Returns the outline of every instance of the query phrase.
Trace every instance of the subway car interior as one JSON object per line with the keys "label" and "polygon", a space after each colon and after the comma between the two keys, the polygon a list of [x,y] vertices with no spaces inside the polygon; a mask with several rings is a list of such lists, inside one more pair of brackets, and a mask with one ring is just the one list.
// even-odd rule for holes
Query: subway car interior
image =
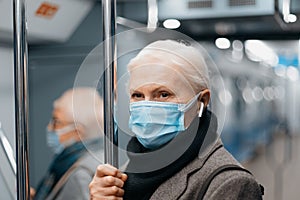
{"label": "subway car interior", "polygon": [[[218,132],[226,149],[245,167],[255,176],[258,182],[264,186],[264,200],[299,200],[300,162],[300,120],[300,104],[296,102],[300,97],[300,78],[299,74],[300,42],[300,0],[124,0],[108,1],[115,9],[116,15],[110,15],[107,24],[102,0],[0,0],[0,138],[1,142],[0,153],[0,199],[30,199],[28,195],[29,187],[36,188],[46,173],[54,154],[47,145],[46,129],[52,117],[53,102],[67,90],[74,87],[96,87],[101,97],[105,98],[105,90],[104,65],[105,56],[103,52],[106,25],[115,27],[112,42],[117,67],[115,79],[118,90],[118,109],[114,108],[120,128],[126,131],[128,127],[128,99],[126,87],[128,82],[127,65],[130,58],[149,42],[159,39],[179,39],[183,42],[200,44],[207,57],[207,62],[211,62],[214,67],[210,72],[211,96],[210,108],[218,115]],[[127,158],[123,150],[128,142],[127,136],[120,136],[118,140],[121,148],[118,160],[120,164],[125,163]],[[23,43],[19,44],[18,27],[24,27]],[[25,67],[17,69],[19,56]],[[25,17],[21,17],[15,12],[25,13]],[[15,9],[23,4],[23,9]],[[22,52],[17,51],[18,44]]]}

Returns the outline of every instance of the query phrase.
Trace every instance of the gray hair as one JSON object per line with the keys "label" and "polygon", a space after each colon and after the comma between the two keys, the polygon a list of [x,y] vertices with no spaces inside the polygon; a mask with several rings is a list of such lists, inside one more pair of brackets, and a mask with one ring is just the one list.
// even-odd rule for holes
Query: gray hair
{"label": "gray hair", "polygon": [[186,42],[169,40],[159,40],[148,45],[140,51],[138,55],[129,62],[128,67],[129,72],[133,70],[133,68],[143,65],[144,58],[149,58],[157,60],[165,60],[173,66],[176,66],[187,80],[195,92],[197,93],[204,89],[209,88],[209,78],[207,66],[203,55],[200,50]]}
{"label": "gray hair", "polygon": [[83,139],[92,138],[103,134],[103,102],[96,89],[87,87],[79,87],[70,89],[63,93],[64,94],[53,103],[54,108],[59,108],[64,110],[67,115],[68,120],[72,121],[77,125],[82,125],[84,129],[84,133],[81,135]]}

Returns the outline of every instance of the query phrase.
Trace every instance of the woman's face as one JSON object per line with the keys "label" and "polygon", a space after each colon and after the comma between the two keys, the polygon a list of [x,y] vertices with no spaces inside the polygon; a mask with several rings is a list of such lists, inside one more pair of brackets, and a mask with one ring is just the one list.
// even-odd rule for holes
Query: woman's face
{"label": "woman's face", "polygon": [[[71,124],[73,124],[72,120],[68,120],[67,114],[66,113],[63,109],[59,108],[54,108],[52,115],[52,119],[48,125],[48,129],[53,131],[61,129]],[[81,140],[80,139],[79,134],[79,130],[77,126],[75,129],[67,132],[62,135],[59,135],[59,141],[62,143],[64,143],[72,139],[74,139],[77,141]]]}
{"label": "woman's face", "polygon": [[[129,90],[130,94],[130,102],[144,101],[152,101],[167,102],[180,103],[185,104],[190,100],[196,95],[194,91],[191,86],[186,79],[175,66],[171,66],[166,64],[155,64],[145,64],[141,66],[134,67],[130,72]],[[185,114],[185,125],[189,125],[192,119],[196,116],[197,112],[197,103],[193,108]]]}

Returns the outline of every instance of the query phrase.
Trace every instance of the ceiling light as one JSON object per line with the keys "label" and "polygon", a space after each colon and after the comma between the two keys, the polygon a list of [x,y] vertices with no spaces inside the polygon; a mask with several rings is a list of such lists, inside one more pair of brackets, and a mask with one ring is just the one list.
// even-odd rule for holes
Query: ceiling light
{"label": "ceiling light", "polygon": [[287,72],[286,73],[288,78],[293,81],[297,81],[299,78],[299,74],[298,69],[292,66],[290,66],[287,68]]}
{"label": "ceiling light", "polygon": [[275,98],[282,99],[285,97],[285,90],[282,86],[278,85],[280,86],[274,87],[274,92]]}
{"label": "ceiling light", "polygon": [[255,87],[252,92],[253,99],[256,101],[261,101],[263,98],[263,91],[261,87]]}
{"label": "ceiling light", "polygon": [[277,55],[272,48],[268,47],[265,43],[259,40],[247,40],[245,43],[246,54],[250,60],[257,62],[262,62],[266,64],[271,66],[275,66],[278,65],[278,57]]}
{"label": "ceiling light", "polygon": [[275,74],[280,77],[285,77],[286,73],[286,69],[285,66],[281,65],[279,65],[275,67],[274,70]]}
{"label": "ceiling light", "polygon": [[251,104],[253,101],[252,91],[251,88],[247,87],[243,90],[242,94],[243,98],[246,103]]}
{"label": "ceiling light", "polygon": [[274,92],[272,87],[265,87],[263,91],[263,96],[265,100],[270,101],[274,99]]}
{"label": "ceiling light", "polygon": [[243,43],[239,40],[234,40],[232,44],[233,49],[237,51],[242,51],[243,49]]}
{"label": "ceiling light", "polygon": [[180,27],[180,25],[181,25],[179,20],[175,19],[168,19],[164,21],[163,24],[164,27],[170,29],[176,29]]}
{"label": "ceiling light", "polygon": [[214,27],[216,33],[220,35],[225,35],[232,34],[236,32],[236,26],[232,23],[227,23],[219,22],[221,23],[216,23]]}
{"label": "ceiling light", "polygon": [[226,38],[218,38],[217,40],[216,38],[215,45],[220,49],[228,49],[230,46],[231,45],[229,40]]}
{"label": "ceiling light", "polygon": [[288,21],[291,23],[293,23],[297,21],[297,16],[293,14],[289,14],[288,17]]}

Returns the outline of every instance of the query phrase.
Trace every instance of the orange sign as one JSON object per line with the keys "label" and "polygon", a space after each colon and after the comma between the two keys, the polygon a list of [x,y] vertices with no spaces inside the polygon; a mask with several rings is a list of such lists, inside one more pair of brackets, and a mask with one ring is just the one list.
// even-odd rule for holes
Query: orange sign
{"label": "orange sign", "polygon": [[38,16],[42,17],[51,18],[55,15],[58,10],[59,6],[48,2],[43,2],[36,11],[35,14]]}

